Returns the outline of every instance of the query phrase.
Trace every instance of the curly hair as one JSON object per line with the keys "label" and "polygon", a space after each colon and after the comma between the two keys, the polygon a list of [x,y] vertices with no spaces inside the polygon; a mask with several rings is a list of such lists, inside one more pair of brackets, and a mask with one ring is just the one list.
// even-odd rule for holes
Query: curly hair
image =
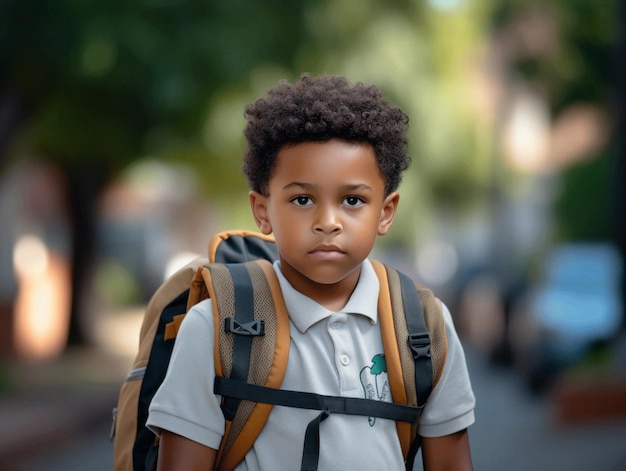
{"label": "curly hair", "polygon": [[277,154],[284,146],[313,141],[324,142],[334,138],[355,142],[370,144],[374,150],[378,166],[384,178],[386,195],[396,190],[400,183],[403,171],[407,169],[411,160],[406,154],[408,140],[406,135],[408,127],[408,117],[400,108],[390,105],[376,86],[357,83],[352,87],[344,77],[326,75],[314,77],[304,73],[295,84],[282,80],[268,92],[268,96],[246,106],[244,114],[248,122],[244,132],[248,144],[244,154],[243,169],[252,190],[265,194],[275,163]]}

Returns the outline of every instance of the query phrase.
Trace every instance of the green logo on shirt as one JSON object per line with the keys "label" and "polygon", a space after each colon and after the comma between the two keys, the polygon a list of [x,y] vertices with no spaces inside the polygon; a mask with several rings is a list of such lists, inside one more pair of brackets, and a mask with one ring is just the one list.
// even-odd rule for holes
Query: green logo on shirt
{"label": "green logo on shirt", "polygon": [[[372,359],[371,365],[363,367],[360,372],[360,379],[366,399],[384,401],[389,393],[389,387],[386,362],[384,354],[377,354]],[[368,419],[370,426],[374,426],[376,420],[375,416]]]}

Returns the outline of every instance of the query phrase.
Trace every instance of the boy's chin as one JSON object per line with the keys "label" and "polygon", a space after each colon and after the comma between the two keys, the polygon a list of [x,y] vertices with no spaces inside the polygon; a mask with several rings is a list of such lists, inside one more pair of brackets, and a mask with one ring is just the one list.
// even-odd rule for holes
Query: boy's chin
{"label": "boy's chin", "polygon": [[313,269],[308,268],[302,270],[298,270],[299,276],[303,278],[303,281],[313,284],[330,286],[338,284],[344,281],[360,269],[361,264],[360,264],[350,269],[340,269],[336,267],[320,267]]}

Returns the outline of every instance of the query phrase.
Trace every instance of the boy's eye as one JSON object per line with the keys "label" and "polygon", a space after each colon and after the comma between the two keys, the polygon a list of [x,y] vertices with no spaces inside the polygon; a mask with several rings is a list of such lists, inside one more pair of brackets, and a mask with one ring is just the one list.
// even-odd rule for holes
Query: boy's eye
{"label": "boy's eye", "polygon": [[299,206],[305,206],[313,204],[313,202],[311,198],[307,196],[300,195],[292,199],[291,202]]}
{"label": "boy's eye", "polygon": [[349,206],[359,206],[363,204],[364,204],[364,200],[362,198],[355,196],[348,196],[344,198],[344,204],[348,205]]}

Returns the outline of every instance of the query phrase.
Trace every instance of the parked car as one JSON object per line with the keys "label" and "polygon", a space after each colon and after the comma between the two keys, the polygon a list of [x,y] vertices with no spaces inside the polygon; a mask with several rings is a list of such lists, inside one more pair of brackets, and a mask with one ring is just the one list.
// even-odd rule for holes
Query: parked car
{"label": "parked car", "polygon": [[610,341],[619,330],[622,322],[623,310],[620,284],[623,262],[619,252],[613,245],[606,243],[571,243],[558,246],[549,253],[544,262],[542,275],[535,286],[531,287],[525,302],[516,308],[511,321],[511,342],[516,363],[520,366],[533,389],[540,390],[548,386],[559,373],[579,360],[595,345]]}

